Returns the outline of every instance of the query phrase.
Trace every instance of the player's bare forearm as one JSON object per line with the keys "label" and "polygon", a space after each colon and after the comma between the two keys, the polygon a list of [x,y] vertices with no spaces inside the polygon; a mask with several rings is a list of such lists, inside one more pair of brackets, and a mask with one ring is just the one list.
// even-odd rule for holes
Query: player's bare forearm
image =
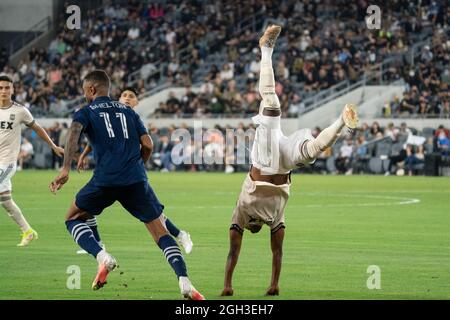
{"label": "player's bare forearm", "polygon": [[143,134],[140,139],[141,143],[141,156],[144,163],[146,163],[150,158],[152,154],[153,150],[153,142],[151,138],[148,134]]}
{"label": "player's bare forearm", "polygon": [[64,153],[64,150],[60,147],[55,144],[48,135],[47,133],[38,123],[34,122],[30,127],[34,130],[41,139],[46,142],[57,156],[62,157]]}
{"label": "player's bare forearm", "polygon": [[68,131],[67,138],[64,155],[63,170],[69,172],[71,168],[72,160],[74,159],[75,155],[78,150],[78,143],[83,127],[81,123],[77,122],[72,122],[72,123]]}
{"label": "player's bare forearm", "polygon": [[47,143],[52,149],[55,149],[57,146],[55,144],[48,135],[46,131],[36,122],[34,122],[34,123],[31,127],[41,139]]}
{"label": "player's bare forearm", "polygon": [[268,295],[279,295],[279,286],[278,286],[282,263],[282,255],[283,253],[282,248],[283,244],[284,234],[285,233],[284,228],[281,228],[271,235],[271,246],[273,258],[272,259],[272,277],[270,286],[266,293]]}
{"label": "player's bare forearm", "polygon": [[90,152],[92,152],[93,149],[90,144],[88,144],[83,151],[81,155],[82,158],[83,156],[83,158],[87,156]]}
{"label": "player's bare forearm", "polygon": [[85,166],[85,159],[89,153],[93,150],[89,143],[85,148],[81,154],[78,159],[77,166],[77,171],[79,172],[83,170],[84,170]]}
{"label": "player's bare forearm", "polygon": [[235,267],[237,263],[240,252],[242,241],[242,236],[239,232],[234,229],[230,229],[230,248],[226,263],[225,272],[224,288],[222,292],[222,296],[229,296],[233,295],[232,282],[232,278]]}

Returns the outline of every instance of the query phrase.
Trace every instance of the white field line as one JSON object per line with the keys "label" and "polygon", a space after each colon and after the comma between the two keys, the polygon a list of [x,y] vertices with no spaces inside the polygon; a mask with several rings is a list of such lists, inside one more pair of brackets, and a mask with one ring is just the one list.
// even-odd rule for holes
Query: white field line
{"label": "white field line", "polygon": [[[389,201],[355,203],[351,201],[347,203],[322,203],[298,205],[287,205],[291,208],[309,208],[332,207],[356,207],[387,206],[408,205],[420,203],[422,200],[415,198],[411,198],[390,196],[378,195],[370,195],[359,193],[336,193],[316,192],[312,193],[306,192],[298,192],[297,196],[322,196],[346,198],[355,198],[362,199],[360,198],[382,200],[387,200]],[[234,205],[212,205],[203,206],[205,205],[183,206],[172,206],[170,205],[166,207],[171,210],[179,208],[186,209],[216,209],[233,208]],[[49,209],[48,207],[23,207],[23,211],[31,211]],[[53,210],[67,210],[69,207],[52,207]],[[237,193],[231,193],[235,195]]]}

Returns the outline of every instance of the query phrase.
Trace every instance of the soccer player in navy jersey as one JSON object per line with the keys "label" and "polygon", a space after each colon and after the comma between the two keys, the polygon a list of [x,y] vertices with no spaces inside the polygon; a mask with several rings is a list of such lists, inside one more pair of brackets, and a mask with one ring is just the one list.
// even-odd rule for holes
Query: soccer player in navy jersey
{"label": "soccer player in navy jersey", "polygon": [[82,131],[86,134],[95,152],[96,167],[92,178],[77,194],[66,215],[66,227],[77,244],[94,257],[98,263],[98,271],[92,285],[93,290],[97,290],[104,286],[108,275],[117,265],[115,258],[103,249],[96,240],[86,221],[93,216],[101,214],[103,210],[117,201],[130,213],[144,223],[155,241],[163,252],[167,260],[177,275],[182,296],[194,300],[203,300],[204,298],[192,285],[187,275],[187,269],[181,252],[175,240],[170,236],[164,223],[163,206],[157,198],[148,182],[144,164],[152,153],[153,145],[145,127],[137,114],[131,109],[109,97],[110,79],[104,70],[94,70],[83,79],[83,92],[89,104],[76,112],[68,132],[63,167],[60,173],[48,186],[54,194],[68,181],[72,161],[78,149],[78,142]]}
{"label": "soccer player in navy jersey", "polygon": [[[176,238],[181,245],[185,251],[187,255],[192,251],[193,243],[191,239],[190,234],[186,231],[178,229],[177,227],[169,218],[165,217],[166,218],[165,223],[166,227],[171,235]],[[126,87],[122,92],[119,99],[119,102],[129,107],[134,109],[139,103],[137,92],[131,87]],[[103,248],[105,247],[101,240],[96,217],[95,216],[92,218],[87,220],[86,223],[91,229],[96,240],[100,243]],[[88,154],[93,151],[91,145],[87,145],[83,151],[78,159],[77,168],[79,172],[84,169],[85,165],[85,160]],[[88,254],[85,250],[81,249],[77,251],[77,254]]]}

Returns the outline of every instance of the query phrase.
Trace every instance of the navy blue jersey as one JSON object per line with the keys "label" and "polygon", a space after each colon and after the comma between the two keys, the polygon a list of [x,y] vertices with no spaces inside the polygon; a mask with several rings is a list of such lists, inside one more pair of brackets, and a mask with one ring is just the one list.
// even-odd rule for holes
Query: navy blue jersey
{"label": "navy blue jersey", "polygon": [[125,186],[148,180],[147,179],[146,173],[140,150],[140,137],[148,132],[137,113],[130,108],[105,96],[96,98],[90,105],[84,107],[76,112],[73,117],[73,121],[80,122],[83,126],[83,131],[87,136],[94,151],[94,155],[96,162],[93,179],[94,184],[100,186]]}

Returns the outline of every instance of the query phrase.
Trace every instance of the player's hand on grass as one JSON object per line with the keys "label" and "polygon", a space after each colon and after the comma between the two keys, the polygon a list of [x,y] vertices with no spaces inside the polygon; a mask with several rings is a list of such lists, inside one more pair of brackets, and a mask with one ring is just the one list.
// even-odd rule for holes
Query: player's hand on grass
{"label": "player's hand on grass", "polygon": [[64,156],[64,149],[58,146],[57,146],[53,148],[53,150],[57,156],[62,157]]}
{"label": "player's hand on grass", "polygon": [[60,190],[64,184],[68,181],[69,177],[69,172],[65,170],[64,170],[62,171],[61,172],[59,176],[58,176],[50,183],[49,188],[52,193],[56,194],[56,191]]}
{"label": "player's hand on grass", "polygon": [[224,288],[221,294],[221,296],[232,296],[234,292],[232,288],[231,287],[229,288]]}
{"label": "player's hand on grass", "polygon": [[272,287],[273,286],[269,287],[266,293],[266,295],[271,296],[279,295],[279,288],[278,286]]}

